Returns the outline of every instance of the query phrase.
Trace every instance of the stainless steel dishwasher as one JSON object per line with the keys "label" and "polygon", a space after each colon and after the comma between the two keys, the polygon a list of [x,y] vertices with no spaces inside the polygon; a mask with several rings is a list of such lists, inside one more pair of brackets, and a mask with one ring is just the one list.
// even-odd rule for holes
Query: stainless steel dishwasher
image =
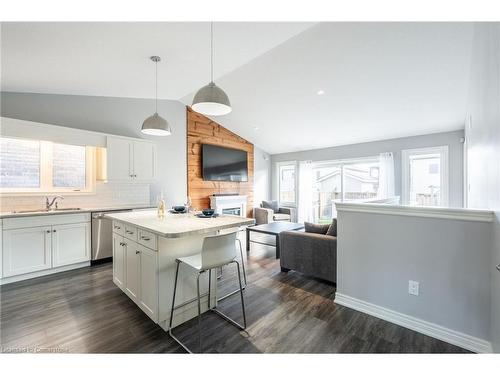
{"label": "stainless steel dishwasher", "polygon": [[117,210],[96,212],[92,212],[91,241],[92,239],[91,256],[91,263],[92,265],[110,261],[112,258],[112,239],[113,235],[112,226],[112,221],[109,219],[103,216],[108,213],[129,212],[133,209],[129,209],[127,210]]}

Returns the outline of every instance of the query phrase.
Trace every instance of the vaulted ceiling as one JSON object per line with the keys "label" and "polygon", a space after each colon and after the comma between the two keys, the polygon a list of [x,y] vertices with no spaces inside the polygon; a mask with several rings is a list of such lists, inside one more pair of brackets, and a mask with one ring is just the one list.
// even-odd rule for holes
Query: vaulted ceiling
{"label": "vaulted ceiling", "polygon": [[[268,152],[277,153],[451,130],[463,128],[468,87],[471,42],[473,25],[467,23],[215,23],[215,81],[225,89],[232,102],[233,112],[216,120]],[[196,89],[207,83],[209,76],[209,23],[2,23],[2,90],[7,91],[150,98],[154,96],[154,64],[147,59],[152,55],[160,55],[164,61],[159,66],[159,98],[180,100],[189,105]]]}

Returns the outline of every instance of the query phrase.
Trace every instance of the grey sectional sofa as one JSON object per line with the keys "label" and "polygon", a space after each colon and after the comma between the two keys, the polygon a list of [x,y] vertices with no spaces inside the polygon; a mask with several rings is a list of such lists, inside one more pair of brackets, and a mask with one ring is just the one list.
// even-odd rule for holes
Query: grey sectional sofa
{"label": "grey sectional sofa", "polygon": [[287,231],[280,233],[280,247],[281,255],[280,260],[281,272],[287,272],[290,270],[294,270],[310,276],[316,277],[331,282],[336,283],[337,253],[337,237],[324,234],[300,232],[298,231]]}

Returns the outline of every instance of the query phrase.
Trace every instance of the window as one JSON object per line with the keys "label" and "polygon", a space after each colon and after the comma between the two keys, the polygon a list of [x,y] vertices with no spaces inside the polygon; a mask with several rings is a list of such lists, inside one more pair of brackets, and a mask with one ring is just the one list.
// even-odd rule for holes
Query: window
{"label": "window", "polygon": [[40,141],[0,137],[0,192],[10,194],[29,194],[59,192],[65,192],[84,193],[93,191],[95,180],[93,164],[94,158],[94,147],[61,144],[45,141]]}
{"label": "window", "polygon": [[402,169],[403,203],[408,205],[431,206],[448,206],[448,146],[442,146],[436,147],[419,149],[403,150],[402,155]]}
{"label": "window", "polygon": [[278,176],[279,198],[280,205],[289,206],[296,206],[296,163],[294,162],[292,163],[284,163],[278,164]]}
{"label": "window", "polygon": [[320,223],[330,223],[332,218],[336,217],[335,202],[342,202],[346,201],[355,202],[360,202],[369,200],[377,197],[379,182],[379,162],[377,157],[364,159],[334,161],[315,163],[313,166],[313,217],[315,222]]}

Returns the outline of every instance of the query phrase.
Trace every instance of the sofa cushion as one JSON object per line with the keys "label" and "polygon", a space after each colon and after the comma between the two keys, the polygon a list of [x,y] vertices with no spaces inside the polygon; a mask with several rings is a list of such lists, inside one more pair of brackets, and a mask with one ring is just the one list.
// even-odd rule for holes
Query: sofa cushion
{"label": "sofa cushion", "polygon": [[274,214],[273,216],[273,220],[276,221],[289,221],[291,219],[290,215],[286,214]]}
{"label": "sofa cushion", "polygon": [[306,222],[304,223],[305,231],[305,232],[309,233],[324,234],[322,235],[326,234],[330,226],[330,224],[324,224],[326,225],[321,224],[317,224]]}
{"label": "sofa cushion", "polygon": [[272,209],[274,213],[278,213],[279,210],[278,203],[276,200],[271,200],[273,201],[262,201],[262,208],[265,208]]}
{"label": "sofa cushion", "polygon": [[337,237],[337,220],[338,219],[334,218],[328,229],[326,233],[326,235],[333,236]]}

